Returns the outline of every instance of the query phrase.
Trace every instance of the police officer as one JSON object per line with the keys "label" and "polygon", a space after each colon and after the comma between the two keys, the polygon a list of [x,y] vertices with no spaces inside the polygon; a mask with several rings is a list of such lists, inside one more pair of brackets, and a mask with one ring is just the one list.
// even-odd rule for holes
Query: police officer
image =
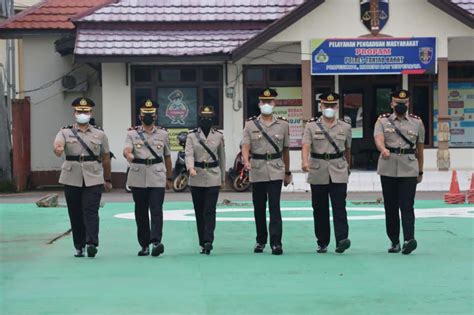
{"label": "police officer", "polygon": [[[156,126],[158,104],[148,99],[140,104],[140,114],[141,126],[128,128],[123,155],[131,165],[128,175],[127,184],[131,188],[135,207],[135,218],[137,226],[138,241],[141,247],[138,256],[149,256],[149,245],[152,244],[151,256],[158,256],[164,252],[164,245],[162,244],[163,208],[165,189],[171,188],[171,180],[172,166],[170,152],[168,132],[163,128]],[[151,227],[149,220],[149,211],[151,219]]]}
{"label": "police officer", "polygon": [[111,180],[111,167],[108,138],[101,128],[89,124],[95,104],[90,98],[80,97],[73,101],[75,124],[62,128],[58,133],[54,141],[54,153],[59,157],[65,152],[66,158],[62,166],[59,183],[64,184],[64,188],[73,237],[73,242],[76,250],[75,257],[84,257],[84,249],[87,245],[87,257],[95,257],[99,243],[99,217],[98,213],[103,185],[108,192],[112,189]]}
{"label": "police officer", "polygon": [[399,242],[400,226],[399,209],[401,214],[404,238],[402,253],[409,254],[416,249],[417,243],[414,237],[414,226],[415,222],[414,209],[414,201],[417,183],[421,182],[423,174],[423,157],[425,130],[422,120],[417,116],[407,113],[410,103],[408,90],[399,90],[391,94],[391,106],[393,113],[384,114],[379,117],[375,125],[374,132],[375,143],[380,153],[378,164],[377,173],[381,176],[381,180],[386,218],[386,230],[391,243],[388,253],[397,253],[401,251]]}
{"label": "police officer", "polygon": [[199,127],[189,132],[186,142],[185,150],[186,158],[186,165],[190,175],[189,181],[195,213],[199,242],[201,249],[201,254],[205,254],[209,255],[213,247],[214,233],[216,221],[216,206],[219,194],[219,187],[225,183],[225,150],[223,134],[216,129],[212,128],[214,115],[214,110],[212,106],[204,106],[199,109]]}
{"label": "police officer", "polygon": [[347,187],[351,157],[351,142],[352,138],[351,125],[335,117],[338,110],[339,96],[336,92],[322,94],[320,98],[322,117],[310,119],[305,127],[303,139],[302,154],[302,171],[309,172],[307,181],[311,186],[314,228],[318,246],[317,253],[326,253],[330,238],[329,198],[330,198],[333,211],[334,225],[337,253],[342,253],[350,247],[351,243],[348,237],[348,224],[346,208]]}
{"label": "police officer", "polygon": [[269,227],[272,254],[279,255],[283,254],[282,243],[282,222],[280,204],[282,182],[287,186],[293,180],[289,169],[290,165],[289,148],[289,125],[286,119],[282,117],[278,117],[273,114],[277,92],[273,89],[268,88],[263,90],[259,96],[259,106],[261,115],[252,117],[247,121],[243,132],[242,149],[242,156],[245,167],[249,172],[252,185],[252,196],[257,235],[254,250],[255,254],[263,252],[268,236],[266,224],[266,202],[269,201],[270,222]]}

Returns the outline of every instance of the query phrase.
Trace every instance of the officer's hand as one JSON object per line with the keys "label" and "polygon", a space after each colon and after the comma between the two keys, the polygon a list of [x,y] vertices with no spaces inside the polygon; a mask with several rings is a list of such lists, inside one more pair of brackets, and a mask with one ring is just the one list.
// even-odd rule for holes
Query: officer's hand
{"label": "officer's hand", "polygon": [[303,172],[309,172],[309,166],[308,162],[303,162],[302,164],[302,168]]}
{"label": "officer's hand", "polygon": [[127,160],[129,163],[133,163],[132,162],[134,158],[134,155],[131,153],[130,152],[127,156]]}
{"label": "officer's hand", "polygon": [[112,183],[108,182],[106,182],[105,181],[104,186],[106,192],[110,192],[112,189],[113,188]]}
{"label": "officer's hand", "polygon": [[62,145],[57,145],[54,149],[54,151],[55,155],[59,157],[63,154],[64,150],[64,146]]}
{"label": "officer's hand", "polygon": [[417,183],[421,183],[423,178],[423,175],[419,175],[417,178]]}
{"label": "officer's hand", "polygon": [[390,155],[390,151],[389,150],[385,148],[381,153],[383,159],[389,159]]}
{"label": "officer's hand", "polygon": [[292,183],[292,175],[285,175],[284,181],[284,185],[285,187]]}
{"label": "officer's hand", "polygon": [[173,186],[172,180],[171,179],[167,179],[166,182],[166,190],[170,190]]}
{"label": "officer's hand", "polygon": [[244,166],[245,170],[250,171],[251,169],[251,163],[249,162],[245,163],[244,162]]}
{"label": "officer's hand", "polygon": [[197,171],[193,168],[192,167],[189,171],[190,176],[193,177],[197,175]]}

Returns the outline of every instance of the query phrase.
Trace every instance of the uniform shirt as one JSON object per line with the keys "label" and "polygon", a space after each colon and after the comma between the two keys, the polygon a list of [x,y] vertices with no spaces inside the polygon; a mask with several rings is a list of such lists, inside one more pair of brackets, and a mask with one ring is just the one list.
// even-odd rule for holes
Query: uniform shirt
{"label": "uniform shirt", "polygon": [[[189,186],[206,187],[220,186],[225,180],[225,151],[224,138],[222,133],[215,129],[210,130],[207,139],[204,133],[200,128],[196,128],[188,133],[185,149],[186,161],[186,169],[195,168],[197,175],[189,177]],[[210,168],[195,167],[193,162],[214,162],[210,155],[199,142],[201,138],[207,146],[216,156],[219,162],[219,166]]]}
{"label": "uniform shirt", "polygon": [[[322,130],[316,123],[321,123],[330,136],[334,141],[342,153],[351,147],[352,135],[351,127],[348,123],[336,119],[333,125],[329,128],[323,123],[322,119],[313,118],[305,126],[302,143],[311,145],[310,152],[320,154],[332,154],[337,153],[334,147],[326,138]],[[330,180],[334,183],[348,183],[348,164],[344,155],[340,158],[328,160],[309,158],[309,170],[307,182],[313,185],[322,185],[329,184]]]}
{"label": "uniform shirt", "polygon": [[[273,140],[278,147],[280,152],[282,152],[283,148],[289,146],[289,125],[285,118],[274,116],[273,117],[272,121],[268,124],[261,119],[261,116],[250,118],[246,123],[243,134],[242,144],[249,144],[250,148],[251,154],[272,154],[277,153],[273,147],[263,135],[255,124],[254,120],[258,120],[261,124],[262,128]],[[285,176],[285,165],[281,157],[277,159],[269,160],[251,159],[250,182],[264,182],[278,180],[283,180]]]}
{"label": "uniform shirt", "polygon": [[[411,147],[404,139],[397,134],[394,127],[389,119],[393,121],[395,125],[408,139],[414,143],[424,143],[425,137],[425,129],[422,121],[419,117],[412,115],[406,115],[402,118],[397,118],[396,114],[384,114],[379,117],[374,128],[374,136],[380,135],[384,135],[385,148],[398,148],[407,149]],[[389,159],[383,159],[381,154],[378,162],[377,173],[382,176],[399,177],[417,177],[419,174],[419,166],[415,154],[401,154],[391,153]]]}
{"label": "uniform shirt", "polygon": [[155,126],[150,134],[145,131],[142,126],[129,128],[125,141],[125,148],[131,148],[135,159],[156,159],[140,137],[139,133],[143,133],[144,138],[157,155],[163,158],[163,162],[151,165],[131,163],[127,178],[127,185],[131,187],[143,188],[150,187],[160,187],[162,188],[166,186],[166,170],[164,162],[164,156],[170,156],[170,150],[168,132],[163,128]]}
{"label": "uniform shirt", "polygon": [[[84,148],[73,133],[72,128],[76,129],[78,135],[93,152],[95,156],[100,158],[102,154],[109,153],[109,146],[108,139],[103,130],[95,126],[89,125],[85,131],[80,130],[77,125],[63,127],[57,134],[55,139],[55,143],[61,143],[64,147],[64,151],[65,155],[76,156],[89,156],[89,153]],[[82,162],[65,160],[62,165],[59,183],[72,186],[81,187],[84,185],[87,187],[104,184],[103,172],[103,168],[99,161],[86,161]]]}

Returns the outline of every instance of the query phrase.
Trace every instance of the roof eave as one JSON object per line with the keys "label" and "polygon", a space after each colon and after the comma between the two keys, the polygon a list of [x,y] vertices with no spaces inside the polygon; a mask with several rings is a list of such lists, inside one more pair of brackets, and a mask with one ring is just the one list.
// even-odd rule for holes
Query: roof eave
{"label": "roof eave", "polygon": [[474,18],[465,10],[454,4],[449,1],[441,0],[428,0],[428,2],[435,6],[439,9],[443,11],[471,28],[474,28]]}
{"label": "roof eave", "polygon": [[228,61],[231,59],[229,54],[221,53],[216,54],[198,55],[191,56],[189,55],[178,56],[162,55],[146,55],[142,56],[136,55],[116,55],[112,56],[100,55],[83,55],[75,54],[74,57],[76,62],[86,63],[87,62],[99,62],[103,63],[124,62],[128,63],[135,62],[200,62],[204,61],[211,62],[221,62]]}
{"label": "roof eave", "polygon": [[75,29],[3,29],[0,33],[0,39],[20,39],[26,36],[51,35],[62,35],[76,32]]}
{"label": "roof eave", "polygon": [[232,54],[232,61],[234,62],[239,60],[256,48],[260,46],[275,36],[300,19],[305,16],[313,10],[320,5],[326,1],[324,0],[308,0],[292,11],[283,17],[277,20],[271,24],[265,29],[260,33],[255,36],[234,50]]}

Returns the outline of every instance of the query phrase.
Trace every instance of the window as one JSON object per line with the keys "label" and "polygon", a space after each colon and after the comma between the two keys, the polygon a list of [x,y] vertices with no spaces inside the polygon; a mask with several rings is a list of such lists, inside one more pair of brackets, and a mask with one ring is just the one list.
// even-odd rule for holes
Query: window
{"label": "window", "polygon": [[157,101],[160,106],[158,110],[158,125],[167,128],[195,128],[197,125],[198,111],[200,106],[213,106],[216,113],[214,124],[218,129],[223,127],[222,109],[223,103],[223,71],[222,66],[208,65],[203,66],[132,66],[132,83],[133,119],[137,124],[140,123],[138,119],[139,111],[138,105],[144,98],[150,98]]}

